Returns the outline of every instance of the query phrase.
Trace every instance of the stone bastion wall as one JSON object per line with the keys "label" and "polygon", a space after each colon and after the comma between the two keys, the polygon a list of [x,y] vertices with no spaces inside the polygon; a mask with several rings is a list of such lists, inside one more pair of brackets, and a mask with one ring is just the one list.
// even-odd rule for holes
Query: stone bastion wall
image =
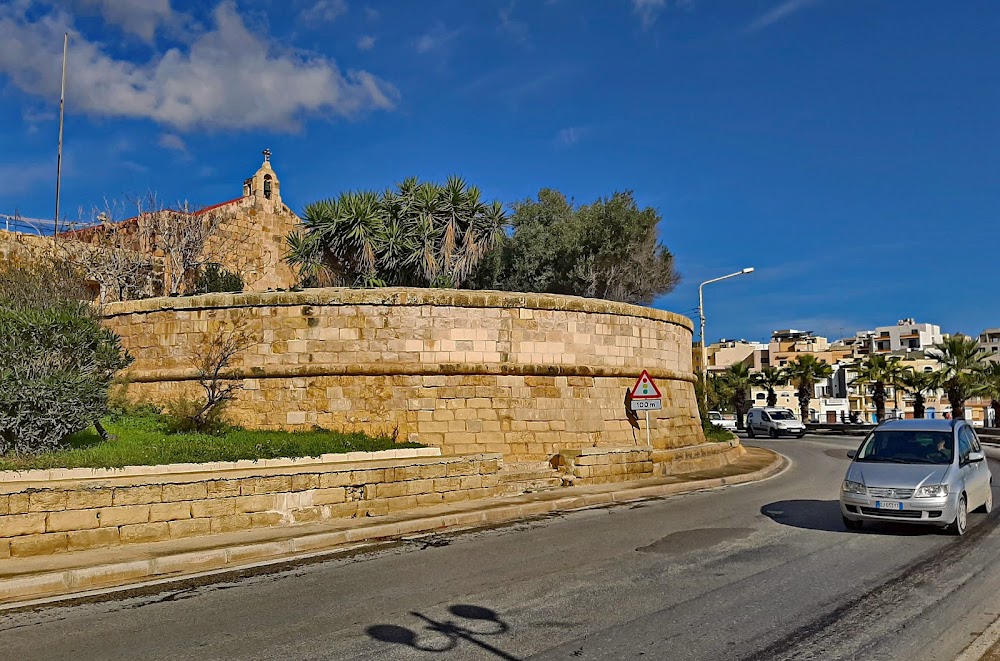
{"label": "stone bastion wall", "polygon": [[221,294],[115,303],[105,307],[105,324],[119,334],[135,361],[128,371],[130,398],[164,404],[175,397],[200,395],[193,359],[207,334],[220,327],[243,327],[255,342],[232,362],[243,378],[243,387],[226,413],[231,421],[255,429],[307,429],[313,426],[387,434],[441,448],[446,453],[501,452],[509,461],[550,459],[563,449],[646,445],[645,429],[634,430],[625,416],[624,394],[644,368],[651,373],[663,394],[663,410],[650,413],[652,446],[660,450],[700,444],[705,441],[697,411],[691,355],[692,321],[671,312],[606,301],[558,295],[399,288],[368,290],[331,288],[289,292]]}

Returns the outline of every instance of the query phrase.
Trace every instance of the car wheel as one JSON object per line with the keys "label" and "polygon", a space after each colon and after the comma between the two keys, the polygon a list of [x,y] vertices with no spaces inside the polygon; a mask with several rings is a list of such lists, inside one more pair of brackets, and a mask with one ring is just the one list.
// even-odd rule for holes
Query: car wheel
{"label": "car wheel", "polygon": [[863,521],[857,520],[853,520],[849,519],[845,516],[842,516],[843,523],[847,529],[852,530],[858,530],[862,529],[863,525]]}
{"label": "car wheel", "polygon": [[952,534],[960,536],[966,533],[968,520],[967,517],[968,512],[966,496],[963,494],[960,498],[957,514],[955,520],[949,525],[949,530]]}
{"label": "car wheel", "polygon": [[755,434],[752,426],[748,424],[746,430],[747,428],[747,433],[749,438],[751,439],[755,438]]}
{"label": "car wheel", "polygon": [[778,437],[778,433],[776,429],[774,428],[770,428],[768,434],[771,439],[777,439]]}
{"label": "car wheel", "polygon": [[990,483],[988,489],[986,499],[984,503],[977,511],[982,512],[988,514],[992,511],[993,503],[992,483]]}

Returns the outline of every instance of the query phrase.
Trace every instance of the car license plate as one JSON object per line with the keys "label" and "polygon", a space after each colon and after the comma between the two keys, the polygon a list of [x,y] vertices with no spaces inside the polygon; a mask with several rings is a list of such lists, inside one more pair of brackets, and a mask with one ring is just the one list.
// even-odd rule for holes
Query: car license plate
{"label": "car license plate", "polygon": [[896,501],[876,501],[875,505],[877,509],[882,509],[903,510],[903,503]]}

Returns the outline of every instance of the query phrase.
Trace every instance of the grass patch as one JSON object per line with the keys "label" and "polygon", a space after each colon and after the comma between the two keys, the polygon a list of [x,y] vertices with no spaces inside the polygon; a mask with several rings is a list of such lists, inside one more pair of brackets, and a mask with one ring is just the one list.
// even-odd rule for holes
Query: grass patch
{"label": "grass patch", "polygon": [[0,470],[18,470],[64,468],[119,468],[127,466],[305,457],[314,457],[322,454],[423,447],[416,443],[397,443],[390,437],[372,437],[362,433],[342,433],[318,428],[304,432],[254,431],[232,428],[213,434],[181,433],[167,434],[168,421],[163,416],[147,411],[139,411],[130,415],[108,418],[102,422],[114,439],[103,442],[93,428],[70,436],[64,448],[54,452],[33,456],[0,456]]}
{"label": "grass patch", "polygon": [[730,431],[706,421],[703,425],[704,433],[707,441],[712,442],[727,442],[737,437]]}

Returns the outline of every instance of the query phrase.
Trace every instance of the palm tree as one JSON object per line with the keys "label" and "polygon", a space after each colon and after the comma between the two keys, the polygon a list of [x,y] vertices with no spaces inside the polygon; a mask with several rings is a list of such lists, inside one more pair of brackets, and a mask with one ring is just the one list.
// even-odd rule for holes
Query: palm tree
{"label": "palm tree", "polygon": [[479,264],[502,241],[507,220],[501,203],[483,203],[479,190],[457,177],[450,177],[444,186],[407,178],[395,188],[379,192],[369,191],[345,192],[335,199],[316,202],[306,206],[303,216],[303,228],[287,237],[287,261],[298,269],[301,280],[310,284],[330,284],[367,287],[391,285],[447,287],[460,287],[470,278]]}
{"label": "palm tree", "polygon": [[852,380],[852,384],[860,384],[872,387],[872,397],[876,412],[876,421],[881,424],[885,419],[885,410],[886,390],[887,386],[897,387],[902,371],[898,359],[890,358],[877,354],[869,356],[862,362],[854,366],[856,377]]}
{"label": "palm tree", "polygon": [[744,429],[744,415],[750,389],[752,385],[751,374],[748,366],[743,363],[736,363],[728,367],[718,378],[722,380],[725,389],[730,394],[730,403],[735,407],[737,429]]}
{"label": "palm tree", "polygon": [[761,371],[753,374],[751,378],[753,385],[767,389],[767,407],[775,407],[777,404],[777,395],[775,391],[776,387],[785,386],[788,382],[788,378],[784,371],[774,366],[765,366]]}
{"label": "palm tree", "polygon": [[814,393],[814,389],[819,381],[830,377],[833,373],[832,366],[818,359],[813,354],[804,354],[789,362],[785,369],[785,372],[789,382],[795,387],[800,407],[801,419],[803,423],[809,422],[809,404]]}
{"label": "palm tree", "polygon": [[935,375],[931,373],[918,372],[912,369],[906,369],[901,372],[897,380],[897,385],[914,396],[914,417],[920,419],[924,418],[926,413],[925,402],[925,395],[935,390],[934,381]]}
{"label": "palm tree", "polygon": [[994,427],[1000,427],[1000,363],[996,362],[992,362],[983,371],[983,379],[985,387],[984,394],[991,398],[991,407],[994,413]]}
{"label": "palm tree", "polygon": [[986,366],[984,360],[986,353],[976,339],[961,335],[954,335],[935,345],[929,352],[935,356],[941,367],[934,384],[945,391],[951,406],[953,419],[965,418],[965,401],[986,389],[983,382],[983,372]]}

